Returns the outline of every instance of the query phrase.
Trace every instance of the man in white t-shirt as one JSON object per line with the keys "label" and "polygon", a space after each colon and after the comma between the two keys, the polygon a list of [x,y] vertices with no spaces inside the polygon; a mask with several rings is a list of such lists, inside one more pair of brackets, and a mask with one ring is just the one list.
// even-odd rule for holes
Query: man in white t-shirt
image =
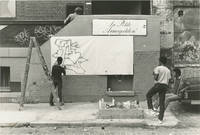
{"label": "man in white t-shirt", "polygon": [[159,123],[163,123],[162,122],[164,116],[165,106],[165,96],[166,92],[168,89],[169,80],[171,79],[171,73],[169,69],[165,66],[167,62],[167,58],[165,57],[160,57],[159,62],[159,66],[156,67],[153,72],[155,82],[154,86],[150,89],[146,95],[148,108],[148,112],[152,114],[154,113],[152,102],[152,97],[157,93],[159,93],[159,101],[160,109],[158,117],[159,121]]}

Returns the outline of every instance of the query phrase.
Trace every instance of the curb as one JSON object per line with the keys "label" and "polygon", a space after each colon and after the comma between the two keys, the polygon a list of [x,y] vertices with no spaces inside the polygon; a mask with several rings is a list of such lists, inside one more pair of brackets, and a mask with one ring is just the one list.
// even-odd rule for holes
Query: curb
{"label": "curb", "polygon": [[0,127],[13,127],[17,128],[24,127],[59,127],[63,126],[68,127],[128,127],[132,128],[143,127],[149,128],[156,127],[163,127],[170,128],[179,126],[180,122],[176,123],[178,124],[168,125],[163,124],[159,125],[152,125],[147,122],[143,119],[134,119],[130,120],[122,119],[124,120],[120,119],[106,120],[99,119],[97,120],[85,121],[81,121],[63,122],[33,122],[15,123],[2,123],[1,122]]}
{"label": "curb", "polygon": [[85,121],[81,121],[63,122],[34,122],[16,123],[2,123],[1,122],[0,127],[54,127],[58,126],[75,127],[143,127],[147,125],[143,119],[141,120],[136,119],[130,120],[117,120],[119,119],[113,120],[104,120],[101,119],[97,120]]}
{"label": "curb", "polygon": [[1,122],[0,127],[29,127],[30,125],[31,124],[27,122],[25,123],[2,123]]}

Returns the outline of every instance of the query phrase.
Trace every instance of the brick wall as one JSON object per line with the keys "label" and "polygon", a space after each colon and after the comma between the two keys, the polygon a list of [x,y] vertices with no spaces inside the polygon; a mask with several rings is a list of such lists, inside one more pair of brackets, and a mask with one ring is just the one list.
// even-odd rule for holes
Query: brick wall
{"label": "brick wall", "polygon": [[85,5],[85,0],[59,0],[59,2],[56,0],[16,0],[16,17],[14,18],[0,18],[0,22],[3,23],[7,24],[8,23],[15,23],[15,21],[63,21],[66,16],[66,5],[75,5],[80,4],[78,5],[83,5],[85,14],[88,14],[90,11],[90,5]]}

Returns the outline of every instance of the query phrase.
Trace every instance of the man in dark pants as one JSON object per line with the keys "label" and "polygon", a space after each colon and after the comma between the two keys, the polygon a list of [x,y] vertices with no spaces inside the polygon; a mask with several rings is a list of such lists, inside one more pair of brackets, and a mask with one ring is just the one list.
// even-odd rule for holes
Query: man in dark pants
{"label": "man in dark pants", "polygon": [[[62,98],[62,74],[66,75],[65,68],[61,67],[62,61],[63,61],[62,57],[58,57],[57,60],[57,62],[54,66],[53,64],[52,71],[52,76],[54,87],[58,89],[58,96],[60,100],[61,105],[64,105],[64,102]],[[54,94],[50,93],[50,105],[53,106],[54,104],[53,99],[53,95]]]}
{"label": "man in dark pants", "polygon": [[165,107],[165,96],[166,92],[168,89],[169,80],[171,79],[171,74],[169,69],[165,66],[167,62],[167,58],[165,57],[160,57],[159,62],[159,66],[158,66],[155,68],[153,73],[155,81],[155,85],[150,89],[146,95],[148,108],[148,112],[147,113],[151,114],[155,114],[154,109],[153,111],[152,98],[156,93],[159,93],[159,99],[160,109],[158,117],[160,125],[162,123],[164,115]]}
{"label": "man in dark pants", "polygon": [[176,68],[173,70],[175,74],[175,79],[174,83],[173,92],[168,94],[167,93],[167,97],[165,103],[165,109],[166,109],[169,103],[172,102],[181,100],[183,97],[184,92],[188,87],[189,84],[188,83],[183,81],[181,74],[181,70],[178,68]]}

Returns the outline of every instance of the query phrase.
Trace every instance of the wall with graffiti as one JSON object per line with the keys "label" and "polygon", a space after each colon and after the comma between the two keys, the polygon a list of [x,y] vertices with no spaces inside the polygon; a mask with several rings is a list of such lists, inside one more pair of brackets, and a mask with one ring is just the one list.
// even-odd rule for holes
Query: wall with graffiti
{"label": "wall with graffiti", "polygon": [[178,7],[174,8],[174,53],[174,62],[175,66],[187,66],[185,65],[191,66],[196,65],[196,66],[200,65],[200,13],[199,8],[195,7],[185,8],[187,7]]}
{"label": "wall with graffiti", "polygon": [[50,35],[53,35],[59,31],[62,27],[61,25],[9,25],[0,30],[0,46],[3,47],[28,47],[29,43],[30,36],[35,36],[40,45],[42,44],[50,38]]}
{"label": "wall with graffiti", "polygon": [[199,66],[200,64],[200,39],[199,41],[200,35],[200,14],[199,5],[200,5],[198,0],[185,0],[187,1],[179,0],[172,1],[170,0],[153,0],[153,3],[152,14],[155,15],[159,16],[161,19],[160,31],[161,47],[161,55],[167,56],[166,57],[170,60],[168,64],[169,67],[178,66],[178,67],[193,66]]}

